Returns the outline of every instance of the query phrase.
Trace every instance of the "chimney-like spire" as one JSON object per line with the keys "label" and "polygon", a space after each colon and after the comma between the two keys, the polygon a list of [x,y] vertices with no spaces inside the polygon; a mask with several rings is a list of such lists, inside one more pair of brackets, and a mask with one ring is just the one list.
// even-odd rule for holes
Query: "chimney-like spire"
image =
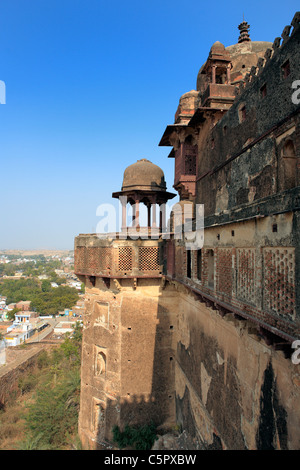
{"label": "chimney-like spire", "polygon": [[240,35],[238,41],[238,43],[251,41],[249,33],[250,25],[245,21],[244,20],[244,14],[243,16],[243,21],[238,27],[238,28],[240,31]]}

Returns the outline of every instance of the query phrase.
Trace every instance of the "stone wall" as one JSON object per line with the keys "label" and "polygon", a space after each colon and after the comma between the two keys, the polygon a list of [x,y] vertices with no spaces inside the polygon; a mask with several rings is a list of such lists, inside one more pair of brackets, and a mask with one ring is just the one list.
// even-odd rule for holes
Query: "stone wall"
{"label": "stone wall", "polygon": [[217,311],[207,307],[188,287],[174,281],[139,280],[135,288],[130,280],[119,280],[115,290],[102,288],[99,278],[97,287],[88,289],[83,339],[83,358],[79,433],[85,449],[102,449],[112,444],[112,430],[114,425],[123,426],[154,423],[159,427],[166,430],[181,426],[192,438],[196,438],[207,449],[298,449],[300,444],[298,429],[299,421],[300,369],[281,351],[274,350],[259,334],[253,323],[229,313],[222,318]]}
{"label": "stone wall", "polygon": [[[41,348],[34,348],[27,351],[23,351],[21,355],[17,355],[16,359],[8,364],[4,365],[0,368],[0,410],[13,394],[19,392],[19,388],[18,386],[20,378],[25,374],[32,371],[36,366],[38,357],[41,352]],[[9,355],[11,355],[11,351],[8,351]]]}
{"label": "stone wall", "polygon": [[[81,397],[79,424],[79,431],[83,445],[87,448],[100,448],[112,439],[112,431],[114,424],[123,428],[126,424],[130,425],[149,424],[153,422],[158,426],[171,421],[175,424],[174,406],[175,402],[174,383],[174,361],[172,344],[173,318],[176,314],[176,305],[173,298],[160,302],[162,280],[148,279],[120,279],[112,281],[108,290],[100,278],[98,278],[95,287],[86,288],[86,309],[84,317],[82,360]],[[173,303],[173,312],[170,307]]]}
{"label": "stone wall", "polygon": [[175,329],[176,340],[175,363],[176,419],[189,434],[201,440],[207,449],[298,449],[300,444],[300,438],[298,430],[299,422],[300,374],[298,365],[294,365],[290,359],[286,359],[283,353],[272,349],[258,336],[247,321],[235,319],[231,314],[223,319],[213,310],[196,300],[188,290],[175,282],[173,286],[169,286],[178,297],[178,314]]}
{"label": "stone wall", "polygon": [[197,290],[213,303],[226,307],[230,311],[239,313],[246,318],[250,317],[256,322],[258,327],[266,328],[290,342],[296,340],[300,334],[299,306],[297,294],[299,289],[298,265],[298,243],[294,234],[295,220],[296,216],[291,212],[257,218],[206,228],[204,232],[204,244],[201,250],[192,250],[190,257],[190,274],[188,278],[188,252],[182,242],[177,242],[175,249],[176,270],[173,276],[169,276]]}
{"label": "stone wall", "polygon": [[[231,107],[206,136],[204,141],[200,131],[198,146],[199,150],[197,168],[197,202],[205,205],[206,216],[234,209],[291,188],[299,185],[299,159],[300,147],[299,105],[292,100],[293,89],[292,85],[294,81],[299,80],[300,72],[299,47],[300,27],[279,47],[275,50],[271,59],[267,61],[259,71],[254,67],[252,79],[241,91]],[[290,165],[294,165],[293,175],[294,181],[290,181],[289,170]],[[287,139],[291,141],[290,153],[283,148],[287,143]],[[288,63],[290,72],[285,76],[284,67]]]}

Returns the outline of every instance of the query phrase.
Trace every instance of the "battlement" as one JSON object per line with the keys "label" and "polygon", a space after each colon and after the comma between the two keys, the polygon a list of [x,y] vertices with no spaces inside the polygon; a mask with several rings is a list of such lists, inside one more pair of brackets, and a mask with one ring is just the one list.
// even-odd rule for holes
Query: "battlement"
{"label": "battlement", "polygon": [[260,76],[264,69],[270,62],[270,61],[276,57],[278,53],[289,41],[295,34],[297,32],[299,32],[300,26],[300,12],[296,12],[292,20],[290,25],[285,26],[281,35],[281,37],[276,37],[273,42],[272,48],[268,48],[265,53],[264,57],[259,58],[256,66],[252,66],[250,73],[246,74],[245,79],[241,81],[239,85],[236,89],[236,95],[239,95],[253,83],[258,76]]}

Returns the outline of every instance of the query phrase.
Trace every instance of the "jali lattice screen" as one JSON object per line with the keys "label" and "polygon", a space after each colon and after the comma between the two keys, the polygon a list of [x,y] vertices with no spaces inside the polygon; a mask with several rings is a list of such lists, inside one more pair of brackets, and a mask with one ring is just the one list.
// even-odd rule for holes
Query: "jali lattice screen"
{"label": "jali lattice screen", "polygon": [[293,318],[295,310],[295,250],[291,247],[280,247],[276,248],[265,248],[263,251],[263,261],[264,265],[263,274],[264,282],[263,301],[265,309],[275,313]]}
{"label": "jali lattice screen", "polygon": [[140,247],[139,250],[139,270],[142,271],[155,271],[159,270],[160,266],[159,261],[159,248],[157,247]]}

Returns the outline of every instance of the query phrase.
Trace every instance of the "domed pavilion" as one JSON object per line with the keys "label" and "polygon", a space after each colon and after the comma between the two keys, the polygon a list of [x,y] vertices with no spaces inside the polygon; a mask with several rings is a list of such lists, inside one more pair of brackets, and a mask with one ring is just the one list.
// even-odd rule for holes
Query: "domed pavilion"
{"label": "domed pavilion", "polygon": [[[112,193],[112,197],[119,199],[122,206],[122,231],[127,229],[126,217],[127,203],[133,207],[133,213],[132,226],[136,228],[140,228],[140,203],[144,204],[147,208],[147,227],[159,228],[162,232],[166,226],[166,222],[165,205],[168,200],[174,198],[177,194],[167,192],[164,174],[160,167],[159,167],[148,160],[143,158],[125,169],[123,178],[123,182],[121,191]],[[157,223],[156,205],[159,205],[159,226]]]}

